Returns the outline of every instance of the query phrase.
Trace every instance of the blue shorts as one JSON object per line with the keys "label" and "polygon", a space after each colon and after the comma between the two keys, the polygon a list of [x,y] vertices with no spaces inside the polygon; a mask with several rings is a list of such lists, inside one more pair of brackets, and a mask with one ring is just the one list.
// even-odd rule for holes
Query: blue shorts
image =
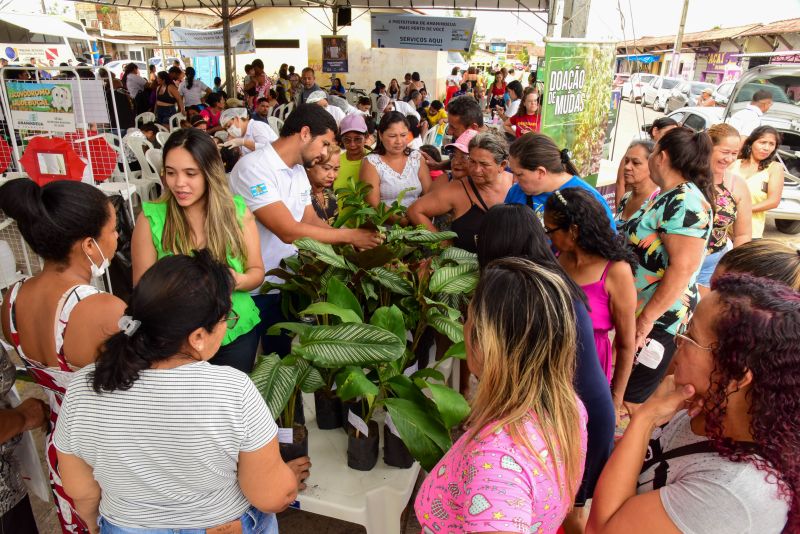
{"label": "blue shorts", "polygon": [[[275,514],[262,512],[251,506],[241,517],[242,525],[242,534],[278,534],[278,525]],[[187,528],[183,529],[163,528],[154,528],[156,529],[142,528],[124,527],[113,525],[101,516],[99,519],[100,531],[101,534],[205,534],[207,529]]]}
{"label": "blue shorts", "polygon": [[716,253],[710,254],[705,257],[697,277],[696,283],[710,289],[712,276],[718,264],[724,255],[732,248],[730,239],[726,248]]}

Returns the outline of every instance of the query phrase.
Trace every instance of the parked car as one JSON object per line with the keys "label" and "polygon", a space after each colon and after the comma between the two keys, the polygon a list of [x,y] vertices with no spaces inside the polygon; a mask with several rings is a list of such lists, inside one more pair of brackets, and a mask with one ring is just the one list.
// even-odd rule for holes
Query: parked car
{"label": "parked car", "polygon": [[676,78],[668,78],[659,76],[648,85],[643,87],[642,106],[652,105],[653,111],[663,111],[667,100],[672,95],[672,90],[680,84],[683,80]]}
{"label": "parked car", "polygon": [[726,106],[733,90],[736,85],[736,81],[727,81],[719,84],[712,95],[712,97],[715,101],[718,106]]}
{"label": "parked car", "polygon": [[174,61],[179,61],[181,70],[187,68],[181,58],[174,57],[166,57],[167,66],[162,68],[161,63],[161,57],[155,57],[148,60],[148,65],[155,65],[157,71],[166,70],[173,65]]}
{"label": "parked car", "polygon": [[684,107],[667,114],[667,117],[671,118],[681,125],[689,128],[695,131],[702,131],[707,130],[712,125],[723,122],[722,118],[724,111],[721,107]]}
{"label": "parked car", "polygon": [[627,73],[615,73],[615,77],[612,83],[612,88],[617,88],[623,86],[625,82],[629,81],[631,74]]}
{"label": "parked car", "polygon": [[622,86],[622,98],[627,99],[632,102],[639,102],[642,97],[642,91],[644,86],[652,82],[657,76],[652,74],[640,73],[635,73],[630,76],[629,80],[624,82]]}
{"label": "parked car", "polygon": [[140,71],[140,76],[145,76],[147,72],[147,64],[141,61],[121,60],[116,60],[108,63],[103,66],[113,73],[119,80],[124,72],[124,67],[130,63],[136,63]]}
{"label": "parked car", "polygon": [[771,92],[773,96],[773,105],[762,117],[761,124],[773,126],[783,135],[778,151],[779,158],[784,168],[784,188],[780,204],[767,213],[769,218],[774,219],[777,228],[781,233],[794,234],[800,233],[800,107],[786,95],[790,89],[800,85],[800,65],[766,65],[751,69],[742,74],[732,91],[724,113],[724,119],[728,120],[732,115],[749,104],[755,91],[763,89]]}
{"label": "parked car", "polygon": [[713,92],[715,88],[713,84],[702,82],[693,82],[684,82],[680,84],[672,90],[671,95],[667,100],[664,109],[665,113],[669,113],[680,108],[695,105],[698,98],[705,89],[709,89]]}

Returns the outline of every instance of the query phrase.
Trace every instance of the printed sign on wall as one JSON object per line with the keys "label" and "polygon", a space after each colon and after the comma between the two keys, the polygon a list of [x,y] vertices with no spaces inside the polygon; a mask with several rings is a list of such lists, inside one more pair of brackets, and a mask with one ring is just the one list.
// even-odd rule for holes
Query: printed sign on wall
{"label": "printed sign on wall", "polygon": [[[191,49],[185,48],[181,50],[181,54],[186,57],[200,57],[219,56],[224,48],[223,29],[202,30],[183,28],[171,28],[170,33],[173,45],[177,48],[192,46],[207,46],[209,49]],[[256,49],[254,36],[253,21],[230,26],[230,45],[234,54],[255,53]]]}
{"label": "printed sign on wall", "polygon": [[372,39],[372,48],[393,48],[416,49],[443,51],[469,51],[475,24],[475,18],[440,17],[379,13],[371,14]]}
{"label": "printed sign on wall", "polygon": [[323,64],[322,71],[326,73],[344,73],[348,72],[348,61],[347,36],[322,36],[322,62]]}

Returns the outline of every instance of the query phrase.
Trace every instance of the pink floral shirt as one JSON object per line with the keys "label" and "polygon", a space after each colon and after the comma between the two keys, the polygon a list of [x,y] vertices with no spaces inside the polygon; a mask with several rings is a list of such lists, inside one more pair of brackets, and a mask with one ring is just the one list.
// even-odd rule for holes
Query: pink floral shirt
{"label": "pink floral shirt", "polygon": [[[515,444],[505,427],[492,433],[493,424],[486,427],[471,441],[462,436],[422,483],[415,504],[415,512],[425,534],[442,534],[499,531],[544,534],[557,532],[571,506],[574,495],[566,495],[565,474],[560,455],[555,460],[548,454],[541,427],[532,413],[525,425],[530,443],[547,464],[543,466],[521,445]],[[578,400],[581,426],[581,467],[584,462],[587,443],[587,414],[582,404]],[[562,484],[558,483],[555,474],[556,467]],[[579,478],[575,483],[576,490],[579,483]]]}

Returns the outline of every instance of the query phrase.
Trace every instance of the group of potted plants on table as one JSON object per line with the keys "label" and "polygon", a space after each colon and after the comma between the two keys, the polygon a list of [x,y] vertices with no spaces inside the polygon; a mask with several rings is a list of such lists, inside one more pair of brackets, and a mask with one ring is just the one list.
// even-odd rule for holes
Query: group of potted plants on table
{"label": "group of potted plants on table", "polygon": [[367,251],[357,251],[350,246],[333,246],[306,238],[295,241],[298,254],[283,261],[280,268],[267,273],[283,280],[284,284],[265,284],[264,291],[280,289],[287,315],[301,318],[299,322],[277,324],[269,332],[290,331],[294,336],[291,354],[282,359],[275,355],[259,356],[251,377],[281,427],[281,451],[285,461],[307,454],[308,446],[300,393],[314,393],[316,419],[320,429],[344,428],[348,435],[347,465],[366,472],[376,466],[379,450],[379,427],[375,416],[384,411],[384,463],[407,469],[416,459],[425,470],[431,470],[453,443],[452,434],[469,413],[469,405],[460,393],[447,386],[445,372],[453,368],[453,359],[465,358],[461,312],[478,281],[476,255],[445,244],[456,234],[387,224],[388,220],[404,211],[398,203],[371,208],[364,199],[368,186],[355,181],[346,188],[337,190],[342,208],[336,224],[373,228],[384,234],[384,244]]}

